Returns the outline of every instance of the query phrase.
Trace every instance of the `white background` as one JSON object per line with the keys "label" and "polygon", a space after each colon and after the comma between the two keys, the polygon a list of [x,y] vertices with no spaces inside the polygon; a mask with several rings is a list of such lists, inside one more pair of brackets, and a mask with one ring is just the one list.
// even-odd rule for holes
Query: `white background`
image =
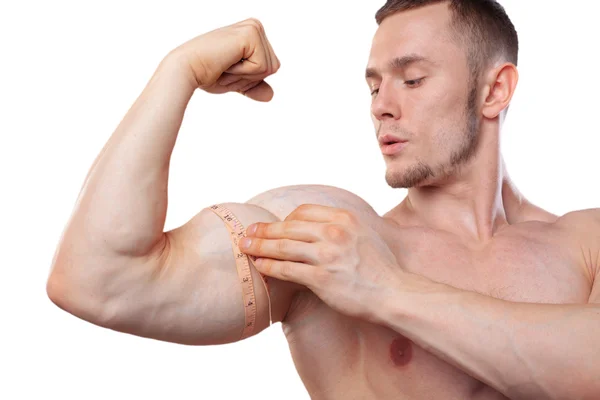
{"label": "white background", "polygon": [[[197,91],[189,105],[172,158],[166,230],[184,223],[203,207],[218,202],[243,202],[264,190],[291,184],[329,184],[355,192],[382,214],[400,202],[406,191],[389,189],[384,180],[384,164],[369,117],[370,94],[363,77],[372,36],[376,28],[374,14],[384,1],[349,2],[340,0],[295,2],[262,0],[196,1],[172,0],[168,2],[116,1],[90,2],[43,1],[2,2],[0,9],[0,158],[2,222],[0,300],[0,398],[121,399],[232,399],[244,394],[251,399],[309,399],[296,373],[279,323],[245,342],[220,346],[194,347],[155,341],[96,327],[58,309],[46,297],[45,284],[54,250],[91,163],[168,51],[198,34],[251,17],[259,17],[283,66],[269,81],[276,91],[272,103],[256,103],[237,94],[216,96]],[[598,109],[599,102],[597,2],[580,0],[568,2],[507,0],[503,2],[520,35],[520,81],[504,128],[502,148],[512,177],[529,200],[560,215],[570,210],[600,206]],[[227,155],[218,149],[227,142],[231,156],[244,162],[227,163]]]}

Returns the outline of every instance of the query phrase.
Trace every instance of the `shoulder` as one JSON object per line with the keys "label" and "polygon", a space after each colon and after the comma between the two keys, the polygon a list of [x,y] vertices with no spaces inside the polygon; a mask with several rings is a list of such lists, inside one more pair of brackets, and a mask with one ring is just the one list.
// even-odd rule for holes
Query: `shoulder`
{"label": "shoulder", "polygon": [[350,211],[364,217],[378,217],[377,212],[362,198],[358,195],[345,189],[329,185],[309,184],[284,186],[266,191],[255,196],[245,202],[247,204],[253,204],[261,207],[276,215],[279,219],[283,220],[293,211],[302,204],[314,204],[340,208]]}
{"label": "shoulder", "polygon": [[566,236],[581,256],[592,276],[599,272],[600,266],[600,207],[569,212],[558,218],[554,225],[565,232]]}
{"label": "shoulder", "polygon": [[556,225],[563,227],[575,233],[587,236],[595,236],[597,239],[600,234],[600,208],[589,208],[591,209],[586,209],[569,212],[556,219]]}

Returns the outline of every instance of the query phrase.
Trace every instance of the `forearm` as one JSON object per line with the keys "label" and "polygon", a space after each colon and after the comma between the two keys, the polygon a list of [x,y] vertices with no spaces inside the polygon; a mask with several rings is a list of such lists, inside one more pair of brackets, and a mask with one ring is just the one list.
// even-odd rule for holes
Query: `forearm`
{"label": "forearm", "polygon": [[378,317],[384,324],[408,337],[420,346],[513,399],[561,399],[600,398],[600,308],[596,305],[571,305],[539,304],[510,302],[436,283],[409,273],[401,281],[398,288],[386,299]]}
{"label": "forearm", "polygon": [[142,92],[122,120],[92,165],[83,186],[70,222],[65,233],[65,240],[86,242],[86,246],[99,252],[111,252],[134,256],[145,255],[162,238],[167,206],[169,162],[186,107],[194,91],[190,83],[177,67],[176,61],[164,59]]}

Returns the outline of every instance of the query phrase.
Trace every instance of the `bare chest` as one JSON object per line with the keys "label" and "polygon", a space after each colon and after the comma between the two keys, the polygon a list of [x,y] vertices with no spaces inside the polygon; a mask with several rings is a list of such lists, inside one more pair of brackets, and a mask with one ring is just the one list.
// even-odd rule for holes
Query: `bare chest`
{"label": "bare chest", "polygon": [[[426,398],[438,392],[433,398],[471,398],[476,393],[484,398],[504,398],[497,392],[421,348],[392,330],[343,316],[330,309],[311,293],[305,293],[297,303],[297,311],[284,327],[297,368],[311,393],[335,393],[332,398],[352,398],[345,391],[349,388],[367,398]],[[489,246],[477,249],[467,247],[447,237],[421,230],[391,234],[384,238],[396,256],[399,265],[412,272],[455,287],[510,301],[549,303],[585,302],[589,293],[589,283],[576,264],[576,257],[560,243],[560,239],[546,233],[527,230],[508,232]]]}
{"label": "bare chest", "polygon": [[589,283],[573,250],[564,245],[559,237],[534,225],[528,228],[514,228],[500,234],[489,243],[478,248],[466,246],[449,237],[431,232],[421,231],[400,233],[398,238],[391,237],[387,239],[398,261],[406,270],[461,289],[473,291],[504,300],[541,303],[573,303],[586,301],[589,294]]}

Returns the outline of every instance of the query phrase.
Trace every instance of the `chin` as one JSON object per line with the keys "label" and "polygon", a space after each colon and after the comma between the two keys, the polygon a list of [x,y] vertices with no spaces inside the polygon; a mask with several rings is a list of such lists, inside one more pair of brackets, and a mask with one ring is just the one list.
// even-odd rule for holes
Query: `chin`
{"label": "chin", "polygon": [[398,168],[398,166],[393,165],[389,166],[386,172],[385,179],[388,185],[393,188],[410,188],[423,186],[433,179],[435,175],[432,168],[421,162],[402,168]]}

